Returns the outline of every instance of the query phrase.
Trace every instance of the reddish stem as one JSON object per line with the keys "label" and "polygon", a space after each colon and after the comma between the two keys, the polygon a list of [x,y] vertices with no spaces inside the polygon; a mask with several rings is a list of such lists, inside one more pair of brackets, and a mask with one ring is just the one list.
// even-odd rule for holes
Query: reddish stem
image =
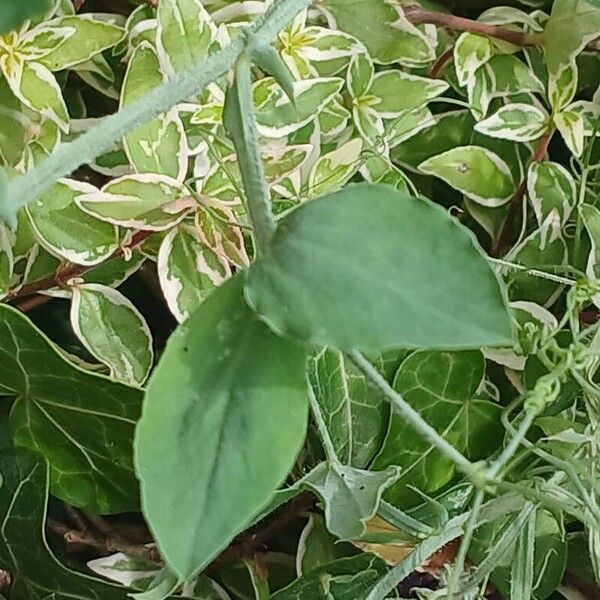
{"label": "reddish stem", "polygon": [[442,55],[440,55],[432,67],[429,72],[429,78],[437,78],[440,76],[447,65],[453,58],[454,46],[450,46]]}
{"label": "reddish stem", "polygon": [[[493,246],[490,254],[495,257],[502,255],[509,246],[513,231],[513,224],[516,218],[523,199],[527,190],[527,174],[526,172],[516,192],[510,201],[508,211],[497,240]],[[554,132],[554,128],[549,128],[539,140],[536,148],[530,162],[530,165],[535,162],[541,162],[544,158],[547,152],[550,141]]]}

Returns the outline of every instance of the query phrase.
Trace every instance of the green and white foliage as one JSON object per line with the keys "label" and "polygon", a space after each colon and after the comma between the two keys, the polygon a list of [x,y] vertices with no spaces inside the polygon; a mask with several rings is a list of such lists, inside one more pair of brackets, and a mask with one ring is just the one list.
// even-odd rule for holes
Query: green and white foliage
{"label": "green and white foliage", "polygon": [[[363,0],[94,0],[0,1],[0,490],[0,571],[10,574],[14,600],[65,598],[164,600],[385,600],[402,596],[465,599],[481,596],[490,583],[505,599],[575,598],[570,581],[599,586],[600,504],[597,481],[600,451],[600,199],[600,4],[598,0],[527,0],[478,2]],[[432,569],[440,586],[435,592],[405,588],[413,570]],[[455,539],[465,544],[456,559],[444,550],[440,569],[427,560]]]}

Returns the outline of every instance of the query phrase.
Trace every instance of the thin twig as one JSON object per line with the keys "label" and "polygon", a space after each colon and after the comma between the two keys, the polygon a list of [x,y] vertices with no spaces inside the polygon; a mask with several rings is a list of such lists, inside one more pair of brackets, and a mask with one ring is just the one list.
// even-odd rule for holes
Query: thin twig
{"label": "thin twig", "polygon": [[[497,257],[502,254],[510,244],[510,240],[512,235],[514,221],[522,204],[523,199],[527,190],[527,185],[528,169],[523,178],[517,190],[510,201],[508,211],[497,240],[490,252],[492,256]],[[530,165],[543,160],[547,152],[550,141],[554,132],[554,128],[549,128],[543,136],[539,139],[538,144],[531,159]]]}
{"label": "thin twig", "polygon": [[454,46],[452,46],[440,55],[432,67],[429,72],[429,78],[438,78],[442,73],[449,62],[452,61],[454,52]]}

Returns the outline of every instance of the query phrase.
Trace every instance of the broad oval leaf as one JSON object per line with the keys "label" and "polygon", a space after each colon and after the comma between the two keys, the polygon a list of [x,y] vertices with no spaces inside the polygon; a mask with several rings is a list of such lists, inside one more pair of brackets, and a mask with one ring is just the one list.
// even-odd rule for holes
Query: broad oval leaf
{"label": "broad oval leaf", "polygon": [[481,121],[475,126],[475,130],[491,137],[504,139],[519,142],[526,142],[538,139],[548,129],[549,118],[546,112],[535,106],[522,103],[512,103],[504,106],[491,116]]}
{"label": "broad oval leaf", "polygon": [[186,189],[182,184],[167,176],[155,174],[136,174],[112,180],[98,192],[82,194],[76,198],[77,204],[86,212],[102,220],[119,225],[144,230],[159,231],[167,229],[183,219],[186,210],[197,205],[195,200],[188,194]]}
{"label": "broad oval leaf", "polygon": [[153,354],[152,337],[148,326],[144,318],[132,302],[115,289],[101,284],[89,283],[90,284],[75,283],[72,288],[72,297],[70,318],[73,329],[78,337],[91,354],[110,368],[111,377],[132,385],[141,385],[147,377],[153,362]]}
{"label": "broad oval leaf", "polygon": [[556,211],[563,226],[568,221],[576,201],[576,186],[572,175],[560,164],[549,161],[540,162],[536,161],[530,164],[527,179],[527,190],[529,200],[533,207],[535,215],[539,225],[546,221],[552,211]]}
{"label": "broad oval leaf", "polygon": [[187,580],[199,571],[243,529],[247,526],[271,498],[288,473],[304,440],[307,420],[307,401],[304,374],[305,351],[291,340],[275,336],[243,303],[242,276],[238,275],[218,288],[170,338],[162,358],[149,381],[143,415],[138,426],[135,445],[137,472],[141,481],[144,512],[166,561],[182,579]]}
{"label": "broad oval leaf", "polygon": [[494,207],[500,206],[509,201],[515,190],[515,186],[508,165],[496,154],[482,146],[470,146],[457,147],[430,158],[419,165],[418,169],[424,173],[436,176],[463,193],[468,197],[483,206]]}
{"label": "broad oval leaf", "polygon": [[318,344],[345,349],[357,348],[376,351],[388,348],[461,348],[512,344],[512,331],[504,297],[498,281],[475,244],[472,235],[450,218],[444,210],[422,198],[416,199],[385,185],[361,184],[305,204],[288,215],[281,223],[266,254],[248,270],[245,293],[248,301],[274,331]]}
{"label": "broad oval leaf", "polygon": [[85,213],[75,202],[75,198],[83,194],[95,194],[98,190],[92,185],[74,180],[63,179],[58,182],[43,196],[25,207],[31,224],[41,243],[51,252],[74,263],[88,266],[98,264],[110,256],[118,248],[118,232],[115,226]]}
{"label": "broad oval leaf", "polygon": [[106,377],[86,372],[69,363],[50,341],[21,313],[5,305],[0,305],[0,346],[4,351],[0,367],[0,394],[17,397],[10,415],[11,430],[14,443],[40,452],[49,463],[51,493],[73,505],[98,514],[135,510],[139,507],[138,486],[133,467],[132,444],[135,424],[141,410],[142,394],[140,390],[110,380]]}
{"label": "broad oval leaf", "polygon": [[459,85],[464,86],[474,77],[476,71],[488,61],[493,56],[493,48],[492,41],[487,37],[478,35],[468,32],[464,32],[459,37],[454,46],[453,53],[455,69]]}

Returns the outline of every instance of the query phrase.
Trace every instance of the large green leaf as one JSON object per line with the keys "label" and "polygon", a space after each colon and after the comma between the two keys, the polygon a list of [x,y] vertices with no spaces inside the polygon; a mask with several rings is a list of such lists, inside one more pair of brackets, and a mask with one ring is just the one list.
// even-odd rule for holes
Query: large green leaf
{"label": "large green leaf", "polygon": [[365,467],[379,449],[385,435],[388,417],[388,404],[381,394],[370,385],[354,365],[339,351],[322,348],[309,360],[309,373],[310,381],[338,457],[343,464],[359,467]]}
{"label": "large green leaf", "polygon": [[[488,401],[473,399],[484,376],[485,361],[480,351],[460,352],[417,352],[408,357],[399,368],[393,386],[413,408],[446,439],[470,458],[477,460],[493,452],[501,442],[503,429],[500,423],[500,406]],[[399,465],[403,469],[399,481],[386,492],[386,499],[393,503],[405,505],[417,501],[418,497],[406,487],[411,485],[426,493],[433,493],[449,482],[455,475],[454,465],[419,436],[403,418],[393,413],[387,435],[381,451],[375,459],[373,468],[382,469],[392,465]]]}
{"label": "large green leaf", "polygon": [[275,336],[243,303],[242,276],[238,275],[213,292],[208,298],[171,337],[161,360],[149,382],[143,416],[138,427],[136,442],[136,464],[142,487],[144,512],[168,564],[184,579],[188,579],[202,568],[244,528],[270,499],[289,471],[304,440],[307,415],[307,403],[304,375],[305,350],[293,341]]}
{"label": "large green leaf", "polygon": [[48,468],[40,456],[26,449],[17,449],[4,455],[0,461],[0,473],[2,480],[0,491],[0,520],[2,524],[2,534],[0,538],[0,567],[11,573],[12,583],[10,594],[11,600],[39,600],[75,598],[83,598],[93,600],[126,600],[128,590],[70,570],[60,564],[48,547],[44,534],[44,526],[48,496]]}
{"label": "large green leaf", "polygon": [[50,341],[23,315],[6,304],[0,307],[0,394],[17,397],[10,416],[11,430],[15,444],[37,450],[48,460],[50,467],[50,482],[52,494],[74,505],[100,514],[133,510],[139,506],[138,487],[133,468],[132,443],[135,423],[140,411],[142,396],[140,390],[117,383],[105,377],[84,371],[69,363]]}
{"label": "large green leaf", "polygon": [[266,253],[248,272],[245,291],[248,302],[276,332],[319,344],[345,349],[379,350],[398,347],[455,348],[508,345],[512,344],[512,332],[504,298],[497,280],[477,247],[471,234],[451,219],[444,210],[421,198],[413,198],[388,186],[363,184],[348,187],[342,191],[302,205],[282,221]]}
{"label": "large green leaf", "polygon": [[26,2],[2,2],[0,5],[0,34],[4,34],[19,27],[25,20],[42,14],[51,7],[51,0],[29,0]]}

